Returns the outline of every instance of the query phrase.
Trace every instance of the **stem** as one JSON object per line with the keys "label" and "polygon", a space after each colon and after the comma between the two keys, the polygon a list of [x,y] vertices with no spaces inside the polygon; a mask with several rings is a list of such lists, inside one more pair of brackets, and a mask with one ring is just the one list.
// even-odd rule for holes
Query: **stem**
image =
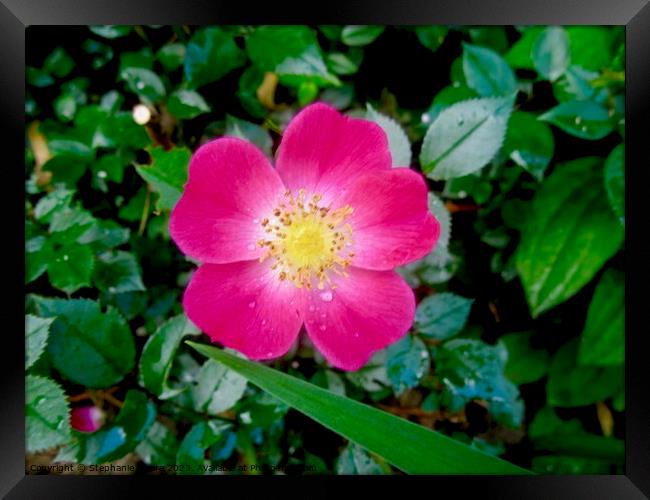
{"label": "stem", "polygon": [[149,213],[150,206],[151,192],[151,188],[149,184],[147,184],[147,192],[143,208],[143,211],[139,227],[138,234],[142,236],[146,227],[147,222]]}

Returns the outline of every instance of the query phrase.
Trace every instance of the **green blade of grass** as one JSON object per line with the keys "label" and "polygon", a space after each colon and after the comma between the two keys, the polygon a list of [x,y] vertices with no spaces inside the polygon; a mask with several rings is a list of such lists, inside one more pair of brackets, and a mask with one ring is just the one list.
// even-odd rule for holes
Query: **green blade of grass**
{"label": "green blade of grass", "polygon": [[413,474],[529,474],[530,472],[508,462],[487,454],[434,431],[359,402],[336,394],[261,364],[245,360],[214,347],[187,341],[189,345],[202,354],[224,364],[273,396],[339,434],[357,443],[369,451],[377,454],[402,471]]}

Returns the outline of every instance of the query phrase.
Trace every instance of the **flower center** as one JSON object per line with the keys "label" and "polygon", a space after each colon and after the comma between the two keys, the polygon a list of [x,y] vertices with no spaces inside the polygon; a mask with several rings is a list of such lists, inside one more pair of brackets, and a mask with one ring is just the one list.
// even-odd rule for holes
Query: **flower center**
{"label": "flower center", "polygon": [[307,201],[305,189],[300,189],[296,198],[290,190],[286,192],[283,199],[268,218],[263,219],[261,223],[267,236],[257,242],[260,247],[266,248],[266,252],[259,258],[261,262],[270,258],[274,259],[271,269],[276,270],[279,280],[289,280],[298,288],[306,287],[310,290],[314,286],[322,290],[327,282],[331,289],[335,288],[328,275],[331,271],[347,278],[346,270],[355,254],[347,249],[352,245],[352,227],[345,221],[354,210],[349,205],[333,210],[328,206],[319,205],[322,196],[315,194]]}

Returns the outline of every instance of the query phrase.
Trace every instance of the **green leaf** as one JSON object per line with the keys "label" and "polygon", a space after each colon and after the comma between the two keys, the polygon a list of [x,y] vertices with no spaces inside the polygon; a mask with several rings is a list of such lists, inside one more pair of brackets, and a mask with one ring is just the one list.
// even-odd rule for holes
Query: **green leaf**
{"label": "green leaf", "polygon": [[36,304],[41,316],[48,317],[56,316],[56,321],[52,324],[48,346],[48,351],[54,367],[68,380],[92,388],[104,388],[116,384],[134,367],[135,349],[133,338],[126,322],[116,310],[109,308],[105,313],[101,309],[99,303],[86,299],[49,299],[35,296]]}
{"label": "green leaf", "polygon": [[540,75],[546,79],[552,82],[558,79],[567,69],[569,65],[571,56],[569,46],[569,39],[567,33],[562,27],[550,26],[545,29],[536,39],[532,49],[532,57],[535,68]]}
{"label": "green leaf", "polygon": [[252,116],[259,118],[265,118],[267,111],[258,98],[257,91],[264,79],[264,73],[255,66],[249,66],[242,74],[239,80],[239,87],[237,93],[243,108]]}
{"label": "green leaf", "polygon": [[377,409],[338,395],[260,364],[245,360],[214,347],[189,342],[196,350],[236,371],[262,389],[334,431],[355,442],[369,451],[377,454],[407,473],[495,473],[512,474],[527,473],[523,469],[475,450],[441,434]]}
{"label": "green leaf", "polygon": [[97,178],[118,183],[122,183],[126,161],[121,156],[114,154],[108,154],[103,156],[91,165],[93,172]]}
{"label": "green leaf", "polygon": [[50,150],[54,156],[63,155],[67,155],[78,158],[84,158],[88,159],[92,157],[92,150],[86,145],[81,142],[74,140],[60,139],[49,140],[48,145]]}
{"label": "green leaf", "polygon": [[227,114],[226,117],[226,135],[242,138],[252,143],[262,150],[267,156],[271,157],[271,150],[273,142],[268,130],[254,123],[249,122]]}
{"label": "green leaf", "polygon": [[52,173],[52,182],[56,184],[62,183],[69,187],[74,187],[85,172],[88,166],[87,160],[71,155],[65,154],[53,157],[43,164],[42,169]]}
{"label": "green leaf", "polygon": [[408,389],[416,387],[430,368],[430,360],[429,353],[425,344],[420,339],[408,334],[399,341],[389,346],[387,353],[386,370],[390,381],[396,395],[400,395]]}
{"label": "green leaf", "polygon": [[86,287],[92,285],[90,280],[93,269],[93,254],[89,247],[81,245],[76,243],[72,243],[61,248],[53,254],[53,260],[47,265],[47,272],[52,286],[69,294],[73,293],[82,287]]}
{"label": "green leaf", "polygon": [[161,146],[156,146],[149,150],[152,160],[151,165],[141,166],[137,166],[136,169],[140,176],[151,185],[154,190],[161,195],[156,205],[159,210],[172,209],[182,194],[183,187],[187,180],[189,162],[191,155],[190,149],[182,147],[177,147],[167,151]]}
{"label": "green leaf", "polygon": [[299,105],[304,107],[309,104],[317,97],[319,89],[316,83],[315,83],[310,79],[305,79],[299,83],[297,95]]}
{"label": "green leaf", "polygon": [[144,47],[137,51],[125,51],[120,54],[120,63],[118,71],[118,75],[122,78],[124,78],[124,71],[130,68],[140,68],[152,71],[153,69],[154,57],[150,47]]}
{"label": "green leaf", "polygon": [[106,118],[99,126],[97,130],[98,135],[102,138],[103,143],[101,145],[104,147],[113,147],[118,148],[122,146],[126,146],[134,148],[142,148],[150,143],[150,139],[145,130],[144,126],[135,123],[131,112],[118,112]]}
{"label": "green leaf", "polygon": [[623,273],[609,268],[602,276],[596,288],[588,310],[586,324],[581,339],[578,360],[581,365],[601,366],[622,365],[625,360],[624,350],[625,346],[624,330],[625,322],[625,310],[624,289],[625,281]]}
{"label": "green leaf", "polygon": [[606,97],[608,92],[604,88],[601,94],[597,94],[595,89],[589,82],[597,77],[598,73],[589,72],[577,66],[570,66],[558,80],[553,83],[553,92],[554,96],[558,102],[590,100],[598,102],[602,102],[601,95]]}
{"label": "green leaf", "polygon": [[93,252],[101,252],[125,243],[129,240],[130,230],[121,226],[112,220],[96,220],[76,241],[83,245],[89,245]]}
{"label": "green leaf", "polygon": [[143,440],[137,446],[135,450],[145,464],[162,466],[175,464],[176,454],[179,448],[179,444],[173,432],[169,430],[166,426],[156,421],[154,421]]}
{"label": "green leaf", "polygon": [[623,366],[607,367],[594,367],[578,365],[579,339],[574,339],[561,347],[552,359],[546,388],[547,392],[548,404],[552,406],[567,407],[585,406],[604,400],[617,394],[624,386],[624,375]]}
{"label": "green leaf", "polygon": [[208,359],[203,365],[200,370],[197,377],[197,385],[192,389],[192,396],[195,410],[199,412],[206,412],[210,414],[217,414],[232,408],[235,404],[243,395],[245,391],[247,383],[246,378],[231,370],[222,364]]}
{"label": "green leaf", "polygon": [[514,384],[505,378],[504,374],[507,352],[502,344],[491,346],[479,340],[469,339],[454,339],[444,344],[437,352],[435,359],[436,371],[444,386],[442,397],[444,405],[452,411],[459,411],[471,400],[483,400],[487,403],[489,411],[496,421],[512,427],[517,427],[521,424],[524,408],[523,403],[519,398],[519,392]]}
{"label": "green leaf", "polygon": [[45,450],[66,443],[70,438],[69,410],[64,392],[58,384],[49,378],[33,375],[28,375],[26,379],[25,407],[26,423],[26,447],[28,452],[33,453]]}
{"label": "green leaf", "polygon": [[505,52],[508,49],[509,45],[508,37],[504,26],[480,26],[476,27],[469,27],[468,31],[473,44],[489,48],[501,54]]}
{"label": "green leaf", "polygon": [[532,458],[532,470],[536,473],[554,475],[584,475],[607,474],[611,473],[611,464],[607,461],[591,458],[556,455],[543,455]]}
{"label": "green leaf", "polygon": [[133,26],[123,25],[98,25],[96,26],[89,26],[90,31],[99,36],[105,38],[109,39],[113,39],[123,37],[129,34]]}
{"label": "green leaf", "polygon": [[53,105],[55,113],[58,119],[63,122],[67,122],[71,121],[74,117],[77,110],[77,104],[75,99],[73,95],[67,94],[62,94],[54,100]]}
{"label": "green leaf", "polygon": [[509,96],[517,91],[517,83],[515,75],[506,62],[499,54],[489,49],[465,43],[463,43],[463,69],[467,85],[483,97],[496,96]]}
{"label": "green leaf", "polygon": [[568,26],[566,29],[570,42],[572,63],[585,69],[590,70],[599,71],[610,66],[612,62],[613,55],[612,42],[613,41],[611,28],[598,26]]}
{"label": "green leaf", "polygon": [[197,91],[180,89],[171,94],[167,102],[167,108],[171,114],[180,119],[190,119],[202,114],[210,111],[211,109],[202,96]]}
{"label": "green leaf", "polygon": [[554,153],[554,140],[553,135],[548,125],[538,120],[534,114],[520,111],[515,111],[510,118],[503,147],[503,153],[513,161],[531,174],[537,181],[541,181]]}
{"label": "green leaf", "polygon": [[[489,201],[493,191],[493,186],[489,179],[480,172],[464,176],[451,179],[446,182],[445,187],[441,195],[445,198],[460,199],[464,199],[471,196],[477,204],[483,204]],[[516,171],[518,169],[511,169]]]}
{"label": "green leaf", "polygon": [[534,200],[521,236],[521,240],[516,253],[516,266],[524,287],[533,318],[571,297],[589,282],[607,260],[616,253],[623,239],[623,229],[613,214],[607,202],[602,180],[602,162],[599,158],[589,157],[558,165],[555,171],[541,186]]}
{"label": "green leaf", "polygon": [[37,236],[25,241],[26,256],[25,283],[29,283],[42,275],[47,269],[48,265],[53,258],[53,248],[50,240],[43,236]]}
{"label": "green leaf", "polygon": [[363,367],[357,371],[345,373],[346,378],[355,385],[362,388],[366,391],[373,393],[381,392],[391,385],[388,377],[386,367],[386,351],[382,350],[374,354],[368,363]]}
{"label": "green leaf", "polygon": [[354,74],[358,71],[359,65],[346,54],[339,52],[332,52],[326,56],[327,66],[335,73],[339,75],[350,75]]}
{"label": "green leaf", "polygon": [[495,156],[501,147],[505,135],[507,122],[512,108],[513,98],[509,97],[474,99],[457,103],[441,111],[429,128],[424,139],[420,156],[420,162],[425,173],[434,180],[449,179],[466,175],[481,169]]}
{"label": "green leaf", "polygon": [[368,102],[367,107],[366,118],[382,127],[387,136],[392,159],[392,163],[393,167],[407,167],[411,165],[411,146],[408,138],[402,127],[392,118],[377,112]]}
{"label": "green leaf", "polygon": [[459,85],[457,86],[449,86],[442,89],[435,97],[429,109],[421,117],[422,123],[430,123],[436,118],[443,109],[447,108],[451,105],[456,103],[478,97],[476,92],[465,85]]}
{"label": "green leaf", "polygon": [[343,449],[336,462],[336,473],[339,475],[379,475],[383,474],[383,468],[361,447],[351,442]]}
{"label": "green leaf", "polygon": [[213,82],[221,78],[231,71],[245,64],[245,54],[235,43],[232,34],[228,33],[217,27],[201,28],[194,34],[187,46],[184,62],[184,75],[189,85],[194,88]]}
{"label": "green leaf", "polygon": [[345,396],[346,392],[345,383],[342,377],[332,370],[318,370],[310,380],[311,383],[327,389],[339,395]]}
{"label": "green leaf", "polygon": [[616,215],[624,225],[625,217],[625,144],[620,144],[612,150],[605,162],[605,187],[609,201]]}
{"label": "green leaf", "polygon": [[533,332],[525,332],[523,333],[514,333],[503,336],[499,340],[505,344],[508,354],[508,360],[505,367],[505,375],[513,382],[518,385],[535,382],[543,377],[548,372],[549,356],[547,351],[540,349],[532,349],[530,341]]}
{"label": "green leaf", "polygon": [[606,108],[599,104],[591,101],[580,101],[574,100],[561,103],[540,116],[539,119],[550,122],[567,133],[576,137],[589,140],[596,140],[604,138],[614,130],[614,125]]}
{"label": "green leaf", "polygon": [[75,63],[68,53],[61,47],[57,47],[46,58],[43,65],[43,70],[48,73],[60,78],[67,76],[74,67]]}
{"label": "green leaf", "polygon": [[583,456],[591,458],[601,458],[623,463],[625,447],[623,440],[586,433],[579,419],[563,420],[559,418],[552,407],[547,406],[538,411],[529,427],[529,437],[533,440],[535,449],[557,452],[575,456]]}
{"label": "green leaf", "polygon": [[344,27],[341,33],[341,39],[343,43],[349,46],[364,46],[373,42],[384,31],[385,27],[383,26],[359,25],[349,25]]}
{"label": "green leaf", "polygon": [[53,214],[68,206],[72,199],[75,191],[60,188],[50,192],[40,199],[35,206],[34,213],[36,220],[43,222],[50,222]]}
{"label": "green leaf", "polygon": [[98,464],[115,461],[123,457],[128,453],[134,450],[145,438],[149,430],[155,421],[156,413],[155,405],[150,401],[144,393],[136,390],[129,390],[118,415],[112,425],[87,436],[82,442],[80,449],[79,462],[87,464]]}
{"label": "green leaf", "polygon": [[532,57],[532,53],[533,47],[537,39],[545,29],[543,26],[532,26],[527,28],[520,39],[514,43],[504,58],[512,68],[519,69],[535,69]]}
{"label": "green leaf", "polygon": [[97,259],[95,269],[93,275],[93,281],[98,289],[115,294],[136,291],[144,291],[145,287],[142,281],[140,269],[136,258],[134,254],[122,251],[109,251],[99,255]]}
{"label": "green leaf", "polygon": [[143,349],[139,364],[140,384],[161,399],[166,399],[175,395],[179,392],[168,387],[167,380],[171,369],[175,354],[182,339],[187,335],[196,335],[200,333],[197,327],[190,322],[185,315],[178,315],[163,323],[158,329],[147,341]]}
{"label": "green leaf", "polygon": [[181,443],[176,456],[176,464],[189,466],[186,471],[185,466],[178,471],[179,475],[201,474],[202,469],[206,464],[205,451],[224,437],[224,432],[231,427],[231,424],[215,420],[209,420],[206,422],[200,422],[194,425],[186,435]]}
{"label": "green leaf", "polygon": [[26,370],[36,362],[44,351],[47,344],[50,327],[55,318],[41,318],[31,315],[25,315],[26,331],[26,349],[25,368]]}
{"label": "green leaf", "polygon": [[153,103],[157,103],[165,96],[166,92],[164,84],[160,78],[152,71],[148,69],[136,67],[130,67],[125,69],[121,72],[120,77],[125,80],[130,91],[140,96]]}
{"label": "green leaf", "polygon": [[113,59],[113,51],[110,46],[92,39],[86,39],[81,45],[82,49],[87,53],[93,56],[92,61],[92,67],[95,71],[106,65],[109,61]]}
{"label": "green leaf", "polygon": [[171,72],[182,66],[186,55],[186,46],[180,43],[170,43],[161,47],[156,54],[157,59],[167,71]]}
{"label": "green leaf", "polygon": [[324,34],[326,38],[330,40],[335,41],[339,40],[343,27],[344,26],[338,25],[319,25],[318,27],[320,31]]}
{"label": "green leaf", "polygon": [[445,26],[419,26],[414,28],[420,43],[429,49],[434,52],[442,45],[448,32],[449,28]]}
{"label": "green leaf", "polygon": [[35,87],[45,87],[50,85],[54,83],[54,79],[46,72],[41,69],[39,69],[32,67],[26,67],[26,79],[28,84]]}
{"label": "green leaf", "polygon": [[453,336],[459,332],[464,328],[474,300],[462,297],[449,292],[443,292],[432,295],[425,298],[418,304],[415,317],[414,328],[417,332],[427,337],[438,340],[445,340]]}
{"label": "green leaf", "polygon": [[341,82],[333,75],[328,72],[325,62],[321,54],[315,34],[311,29],[305,26],[264,26],[256,29],[246,40],[246,50],[253,64],[262,72],[275,72],[287,85],[298,86],[305,77],[310,77],[318,85],[337,85]]}
{"label": "green leaf", "polygon": [[52,214],[49,229],[53,241],[65,245],[70,244],[76,241],[95,223],[96,219],[87,211],[79,207],[71,207],[66,206]]}

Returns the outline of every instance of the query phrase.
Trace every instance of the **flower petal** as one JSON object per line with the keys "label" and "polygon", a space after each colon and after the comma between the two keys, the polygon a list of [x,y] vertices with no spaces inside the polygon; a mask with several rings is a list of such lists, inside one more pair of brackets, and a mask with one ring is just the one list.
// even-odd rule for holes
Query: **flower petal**
{"label": "flower petal", "polygon": [[316,103],[307,107],[294,117],[285,131],[277,154],[276,169],[287,187],[294,191],[304,188],[310,193],[322,194],[324,200],[335,196],[336,192],[344,189],[346,185],[365,172],[391,169],[391,156],[386,135],[379,125],[367,120],[350,118],[341,114],[330,106],[322,103]]}
{"label": "flower petal", "polygon": [[251,144],[241,139],[228,137],[218,139],[205,144],[194,153],[189,166],[189,178],[182,196],[172,212],[169,229],[172,237],[183,253],[202,262],[215,263],[225,263],[259,258],[263,250],[255,244],[264,235],[260,220],[271,212],[275,204],[285,189],[279,177],[264,154]]}
{"label": "flower petal", "polygon": [[267,359],[279,357],[287,352],[298,335],[303,320],[299,313],[301,297],[300,292],[293,284],[282,282],[271,276],[267,265],[254,261],[245,261],[226,264],[203,264],[193,275],[184,295],[183,304],[187,316],[214,341],[241,352],[251,359]]}
{"label": "flower petal", "polygon": [[440,224],[430,213],[428,207],[427,186],[423,177],[416,172],[407,168],[395,168],[387,172],[373,172],[358,178],[337,203],[349,204],[354,211],[349,221],[353,231],[352,238],[354,242],[352,250],[355,254],[352,262],[354,266],[378,270],[386,270],[403,265],[423,257],[430,252],[440,236]]}
{"label": "flower petal", "polygon": [[411,327],[415,312],[415,294],[398,274],[392,271],[374,271],[350,267],[348,278],[338,277],[335,290],[312,291],[308,299],[309,303],[303,313],[306,320],[306,329],[312,342],[331,364],[343,370],[357,370],[367,362],[373,353],[400,339]]}

